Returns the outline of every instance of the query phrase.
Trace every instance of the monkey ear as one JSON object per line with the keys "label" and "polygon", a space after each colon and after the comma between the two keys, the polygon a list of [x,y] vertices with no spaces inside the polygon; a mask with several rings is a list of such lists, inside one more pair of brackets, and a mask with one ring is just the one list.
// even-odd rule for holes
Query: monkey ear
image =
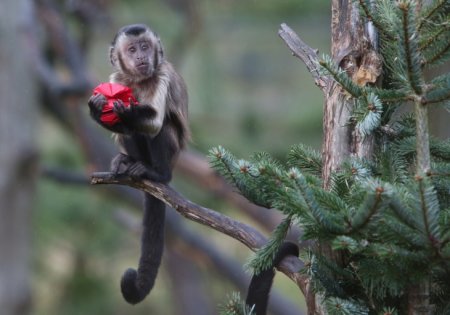
{"label": "monkey ear", "polygon": [[157,50],[158,56],[158,63],[161,63],[164,59],[164,48],[159,37],[158,38],[158,52]]}
{"label": "monkey ear", "polygon": [[115,51],[114,46],[111,46],[109,52],[110,61],[113,66],[116,66],[117,57]]}

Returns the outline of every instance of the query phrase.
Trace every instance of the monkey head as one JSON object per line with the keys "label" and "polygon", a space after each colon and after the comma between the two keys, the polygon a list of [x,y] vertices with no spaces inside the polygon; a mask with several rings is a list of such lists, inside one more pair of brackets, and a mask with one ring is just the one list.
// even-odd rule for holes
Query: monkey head
{"label": "monkey head", "polygon": [[138,82],[152,77],[164,58],[163,49],[159,37],[147,26],[143,24],[126,25],[119,30],[111,44],[110,51],[110,59],[112,64],[118,71],[136,79]]}

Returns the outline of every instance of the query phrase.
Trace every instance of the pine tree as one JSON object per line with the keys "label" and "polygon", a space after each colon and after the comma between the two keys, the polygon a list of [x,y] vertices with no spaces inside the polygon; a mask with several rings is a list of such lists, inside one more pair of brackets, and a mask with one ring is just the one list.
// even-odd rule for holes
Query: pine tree
{"label": "pine tree", "polygon": [[[318,63],[322,75],[330,77],[339,85],[344,99],[353,104],[349,123],[363,140],[371,138],[375,149],[370,156],[352,154],[337,168],[333,170],[329,179],[324,178],[324,164],[321,154],[302,145],[291,147],[284,164],[264,153],[256,154],[247,160],[239,159],[222,147],[211,149],[210,156],[213,166],[222,174],[250,201],[266,208],[279,210],[287,217],[274,231],[270,242],[260,250],[250,264],[256,273],[271,263],[291,224],[297,224],[303,232],[300,242],[307,240],[329,247],[340,256],[337,260],[313,247],[306,249],[302,256],[306,267],[301,271],[311,279],[314,289],[322,298],[322,306],[328,314],[450,314],[450,141],[439,140],[429,135],[428,126],[428,107],[441,106],[450,109],[450,72],[429,78],[425,72],[447,62],[450,58],[450,0],[436,0],[426,5],[414,0],[358,0],[358,4],[362,17],[374,25],[378,33],[377,52],[382,72],[376,84],[369,80],[360,80],[335,63],[331,57],[326,56]],[[398,110],[412,104],[414,109],[411,113],[399,115]],[[229,311],[241,303],[236,298],[225,314],[244,314]]]}

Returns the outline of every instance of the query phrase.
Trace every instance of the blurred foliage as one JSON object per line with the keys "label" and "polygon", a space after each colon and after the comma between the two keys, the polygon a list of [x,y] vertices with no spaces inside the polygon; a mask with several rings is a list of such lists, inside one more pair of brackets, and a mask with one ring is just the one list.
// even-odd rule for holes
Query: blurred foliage
{"label": "blurred foliage", "polygon": [[[119,26],[135,22],[145,22],[155,29],[161,36],[169,60],[173,61],[187,82],[190,99],[190,120],[193,131],[193,146],[203,152],[220,143],[241,155],[261,150],[280,156],[286,146],[301,142],[317,148],[321,145],[323,97],[320,90],[316,88],[303,64],[291,55],[277,33],[280,23],[287,22],[293,29],[301,30],[301,35],[307,43],[323,52],[329,51],[329,11],[323,8],[329,6],[328,1],[280,1],[282,7],[297,7],[291,10],[289,15],[268,9],[278,5],[278,1],[201,1],[200,10],[203,27],[187,51],[181,52],[182,60],[173,60],[174,42],[190,23],[183,24],[182,17],[168,6],[158,2],[141,2],[136,0],[127,2],[119,2],[113,9],[116,15],[114,26],[100,33],[99,39],[90,55],[90,63],[94,65],[98,80],[106,80],[111,70],[106,52],[110,40]],[[136,13],[136,6],[141,9]]]}
{"label": "blurred foliage", "polygon": [[281,16],[286,18],[293,17],[298,18],[299,15],[304,15],[312,13],[322,13],[330,8],[330,1],[324,0],[311,1],[307,0],[279,0],[275,1],[271,0],[255,0],[249,1],[227,0],[222,1],[218,1],[221,5],[225,6],[229,9],[235,11],[238,6],[241,12],[248,14],[263,13],[272,16]]}

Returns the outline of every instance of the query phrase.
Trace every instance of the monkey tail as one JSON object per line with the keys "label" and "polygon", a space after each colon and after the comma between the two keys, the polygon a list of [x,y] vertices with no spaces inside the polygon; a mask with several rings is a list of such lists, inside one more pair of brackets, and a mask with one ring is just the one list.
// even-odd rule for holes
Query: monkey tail
{"label": "monkey tail", "polygon": [[291,242],[285,241],[281,246],[279,250],[275,256],[272,266],[262,271],[258,274],[253,275],[250,283],[246,300],[246,304],[250,307],[254,307],[255,315],[266,315],[267,308],[269,296],[275,273],[274,267],[275,269],[285,257],[290,255],[297,256],[299,255],[299,249],[297,245]]}
{"label": "monkey tail", "polygon": [[165,203],[148,194],[145,194],[143,221],[143,228],[141,240],[141,256],[139,261],[139,265],[137,270],[130,268],[126,270],[121,279],[121,289],[124,299],[131,304],[136,304],[142,301],[149,293],[153,287],[156,279],[159,266],[160,266],[163,252],[164,240]]}

